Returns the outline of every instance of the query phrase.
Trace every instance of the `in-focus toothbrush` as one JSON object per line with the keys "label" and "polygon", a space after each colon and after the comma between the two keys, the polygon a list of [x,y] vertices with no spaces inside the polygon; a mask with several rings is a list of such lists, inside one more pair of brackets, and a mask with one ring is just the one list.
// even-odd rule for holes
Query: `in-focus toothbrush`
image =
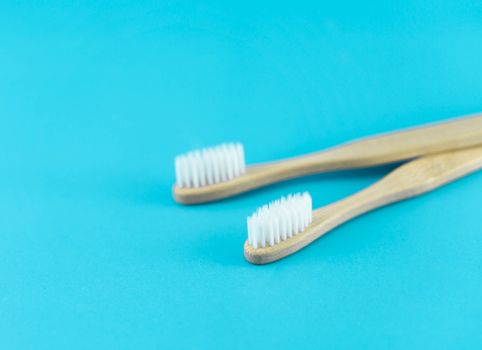
{"label": "in-focus toothbrush", "polygon": [[253,215],[248,218],[248,238],[244,246],[244,254],[246,259],[253,264],[265,264],[278,260],[296,252],[339,225],[353,218],[380,207],[431,191],[445,184],[482,168],[482,146],[422,157],[401,165],[379,181],[351,196],[313,211],[309,193],[299,194],[273,202],[257,210]]}
{"label": "in-focus toothbrush", "polygon": [[441,123],[365,138],[323,151],[294,158],[268,163],[246,166],[242,144],[227,144],[195,151],[176,157],[175,163],[176,175],[176,184],[173,189],[174,198],[179,202],[185,204],[193,204],[207,202],[231,196],[270,184],[296,177],[315,173],[372,166],[416,158],[424,155],[482,145],[482,113]]}

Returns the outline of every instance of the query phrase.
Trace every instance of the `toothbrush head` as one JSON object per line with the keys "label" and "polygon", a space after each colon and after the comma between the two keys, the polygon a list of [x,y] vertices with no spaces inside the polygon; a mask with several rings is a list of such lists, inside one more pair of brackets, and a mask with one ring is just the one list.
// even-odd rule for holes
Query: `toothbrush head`
{"label": "toothbrush head", "polygon": [[243,146],[239,143],[227,143],[212,147],[196,150],[180,155],[175,158],[176,183],[177,188],[197,188],[229,181],[244,174],[246,169]]}
{"label": "toothbrush head", "polygon": [[174,199],[179,203],[190,205],[204,203],[228,197],[279,181],[291,178],[296,175],[292,168],[283,164],[287,163],[282,161],[268,163],[254,164],[247,166],[245,162],[244,147],[239,143],[226,143],[211,147],[195,150],[175,157],[175,166],[176,182],[172,190]]}
{"label": "toothbrush head", "polygon": [[247,244],[255,251],[262,248],[272,247],[286,241],[288,241],[299,233],[304,231],[312,222],[312,200],[309,192],[303,192],[281,198],[257,209],[251,216],[247,218],[248,234]]}

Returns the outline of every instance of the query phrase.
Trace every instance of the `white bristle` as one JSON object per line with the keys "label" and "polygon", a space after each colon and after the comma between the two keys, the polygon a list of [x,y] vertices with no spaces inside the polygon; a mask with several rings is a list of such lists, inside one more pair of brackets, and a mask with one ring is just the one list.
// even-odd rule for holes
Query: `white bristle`
{"label": "white bristle", "polygon": [[312,199],[307,191],[302,194],[289,195],[287,198],[284,197],[261,207],[247,219],[248,233],[248,242],[255,249],[261,247],[272,246],[286,240],[303,231],[312,221]]}
{"label": "white bristle", "polygon": [[185,188],[199,187],[231,180],[245,173],[245,163],[243,146],[238,143],[231,143],[229,144],[223,144],[216,146],[190,152],[176,157],[175,161],[176,183],[178,187]]}

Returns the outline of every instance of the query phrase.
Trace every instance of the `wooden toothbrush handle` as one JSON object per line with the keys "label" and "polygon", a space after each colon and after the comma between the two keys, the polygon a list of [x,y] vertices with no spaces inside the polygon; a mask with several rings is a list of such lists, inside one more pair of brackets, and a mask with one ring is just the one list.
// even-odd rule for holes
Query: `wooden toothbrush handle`
{"label": "wooden toothbrush handle", "polygon": [[273,167],[272,181],[281,180],[293,177],[326,171],[365,167],[400,161],[436,153],[482,145],[482,113],[475,115],[443,122],[366,138],[344,144],[324,151],[282,161],[276,163],[266,164]]}
{"label": "wooden toothbrush handle", "polygon": [[482,168],[482,146],[477,147],[437,154],[420,158],[402,165],[374,184],[355,194],[330,206],[329,211],[338,213],[338,224],[353,217],[382,206],[428,192],[448,183]]}

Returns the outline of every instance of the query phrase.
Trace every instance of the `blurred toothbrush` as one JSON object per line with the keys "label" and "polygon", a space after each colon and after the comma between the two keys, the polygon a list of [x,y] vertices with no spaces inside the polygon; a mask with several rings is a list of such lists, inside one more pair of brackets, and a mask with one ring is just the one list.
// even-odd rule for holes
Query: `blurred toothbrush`
{"label": "blurred toothbrush", "polygon": [[175,158],[176,183],[173,189],[173,194],[176,201],[185,204],[194,204],[217,200],[281,181],[296,177],[323,172],[372,166],[416,158],[425,155],[482,145],[482,113],[448,121],[361,139],[319,152],[279,161],[246,166],[243,145],[232,143],[190,152]]}

